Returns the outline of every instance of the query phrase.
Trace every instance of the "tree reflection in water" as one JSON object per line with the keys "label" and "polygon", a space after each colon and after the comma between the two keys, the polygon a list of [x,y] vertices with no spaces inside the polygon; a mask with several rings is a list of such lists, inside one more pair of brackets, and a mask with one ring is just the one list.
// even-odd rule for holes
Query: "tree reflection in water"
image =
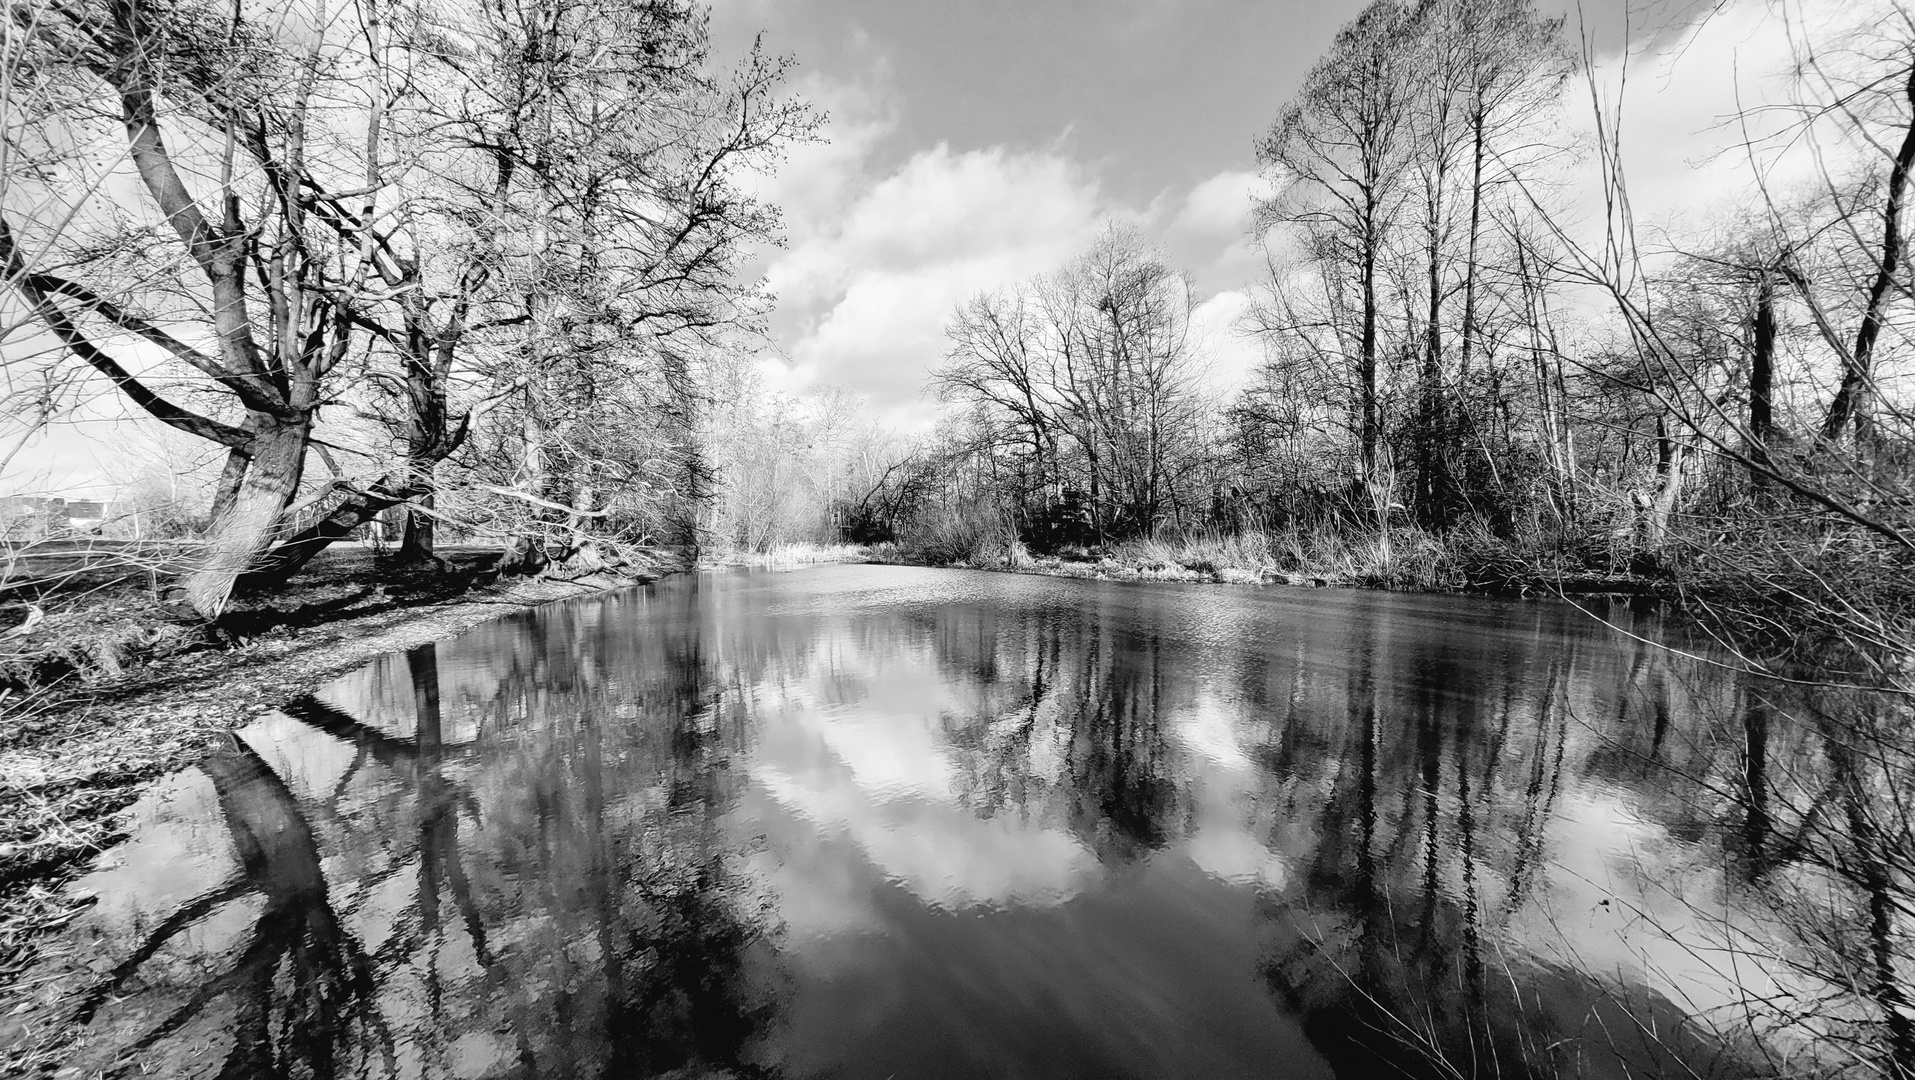
{"label": "tree reflection in water", "polygon": [[199,766],[212,782],[242,876],[212,889],[174,911],[108,978],[82,997],[76,1016],[85,1023],[166,943],[226,905],[257,893],[265,902],[227,971],[192,988],[185,1001],[131,1044],[139,1052],[200,1020],[212,1004],[223,1001],[231,1010],[231,1048],[218,1075],[223,1078],[283,1076],[298,1070],[321,1079],[346,1074],[365,1072],[375,1054],[391,1062],[391,1039],[376,1009],[373,963],[354,936],[341,925],[331,903],[313,835],[286,785],[247,744],[236,739],[230,750],[212,755]]}
{"label": "tree reflection in water", "polygon": [[[681,581],[597,603],[565,605],[386,661],[282,712],[203,765],[205,822],[221,829],[229,875],[152,914],[134,896],[95,920],[121,961],[91,985],[79,1011],[112,1055],[182,1075],[358,1076],[1263,1075],[1276,1060],[1299,1075],[1590,1076],[1911,1075],[1915,1022],[1905,990],[1912,834],[1896,800],[1908,726],[1900,708],[1803,686],[1760,685],[1621,636],[1564,605],[1144,587],[876,568]],[[1604,611],[1640,639],[1662,632],[1649,615]]]}
{"label": "tree reflection in water", "polygon": [[[1265,970],[1272,989],[1303,1016],[1317,1045],[1343,1073],[1451,1076],[1747,1076],[1752,1066],[1655,989],[1612,982],[1598,973],[1511,955],[1505,932],[1546,870],[1548,820],[1563,788],[1569,731],[1569,685],[1579,666],[1574,645],[1551,654],[1511,650],[1493,662],[1420,642],[1416,656],[1379,657],[1379,644],[1395,638],[1360,618],[1352,631],[1344,746],[1318,826],[1322,839],[1309,863],[1309,889],[1271,899],[1271,914],[1284,923]],[[1521,703],[1516,685],[1538,659],[1546,671],[1537,698]],[[1385,689],[1377,669],[1385,661],[1411,673]],[[1511,713],[1519,706],[1532,722],[1512,726]]]}
{"label": "tree reflection in water", "polygon": [[[185,1002],[116,1048],[134,1060],[168,1040],[179,1044],[167,1067],[188,1073],[196,1050],[231,1032],[222,1077],[427,1075],[648,1076],[689,1069],[700,1075],[769,1075],[745,1056],[772,1016],[770,995],[751,987],[750,957],[770,947],[768,915],[736,881],[711,827],[729,797],[722,777],[730,750],[694,642],[657,667],[674,678],[646,686],[643,717],[614,695],[605,657],[583,651],[574,663],[551,665],[541,627],[488,658],[506,678],[463,667],[458,682],[464,737],[449,737],[437,650],[428,644],[374,675],[410,687],[412,735],[396,737],[334,703],[308,697],[284,705],[282,715],[352,751],[352,759],[317,796],[301,799],[245,741],[200,765],[212,782],[241,875],[171,912],[82,1003],[77,1018],[109,1025],[117,997],[139,985],[128,1020],[137,1027],[162,987],[138,983],[155,955],[226,905],[259,894],[266,902],[248,933],[215,949],[232,958],[230,973],[184,988]],[[311,820],[363,862],[338,899],[331,892]],[[605,754],[602,722],[620,713],[658,725],[657,737]]]}

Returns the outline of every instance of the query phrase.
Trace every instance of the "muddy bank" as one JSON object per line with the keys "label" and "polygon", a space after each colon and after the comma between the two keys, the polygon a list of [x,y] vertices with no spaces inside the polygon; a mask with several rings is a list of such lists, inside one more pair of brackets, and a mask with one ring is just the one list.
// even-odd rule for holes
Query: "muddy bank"
{"label": "muddy bank", "polygon": [[[99,853],[123,837],[122,812],[151,780],[192,765],[232,731],[288,699],[307,693],[382,654],[444,638],[512,611],[652,580],[656,574],[604,575],[572,581],[490,579],[470,562],[433,574],[379,572],[365,556],[345,552],[305,581],[246,612],[241,636],[221,641],[170,640],[170,649],[113,670],[82,667],[54,684],[0,699],[0,1017],[12,1012],[31,990],[18,982],[35,958],[37,939],[78,915],[88,901],[59,891]],[[83,633],[154,636],[125,596],[93,603]],[[68,643],[48,646],[86,653],[81,621],[67,619]],[[41,625],[59,629],[58,620],[48,616]]]}

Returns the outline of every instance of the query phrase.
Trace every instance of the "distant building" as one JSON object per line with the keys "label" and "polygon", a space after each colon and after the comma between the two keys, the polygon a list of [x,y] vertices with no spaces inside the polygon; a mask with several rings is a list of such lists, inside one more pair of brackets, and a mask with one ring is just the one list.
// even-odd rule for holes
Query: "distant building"
{"label": "distant building", "polygon": [[76,532],[97,532],[108,518],[110,504],[102,500],[70,500],[66,501],[67,528]]}
{"label": "distant building", "polygon": [[98,534],[111,513],[111,503],[103,500],[70,499],[60,496],[15,496],[0,497],[0,538],[16,541],[51,539],[77,535]]}

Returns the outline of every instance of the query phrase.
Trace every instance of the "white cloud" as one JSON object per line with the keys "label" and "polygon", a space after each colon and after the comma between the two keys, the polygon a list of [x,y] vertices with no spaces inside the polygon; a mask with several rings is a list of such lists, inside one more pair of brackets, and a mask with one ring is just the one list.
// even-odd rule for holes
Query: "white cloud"
{"label": "white cloud", "polygon": [[[1626,56],[1614,50],[1597,56],[1592,73],[1607,108],[1615,109],[1620,95],[1623,155],[1631,209],[1639,223],[1692,235],[1699,228],[1758,204],[1761,194],[1745,141],[1751,141],[1771,192],[1780,197],[1814,178],[1817,165],[1805,140],[1776,138],[1800,117],[1777,106],[1797,95],[1790,84],[1796,46],[1811,38],[1822,42],[1867,20],[1864,12],[1882,5],[1817,0],[1775,7],[1764,0],[1731,0],[1682,33],[1666,37],[1647,51]],[[1601,228],[1602,200],[1596,163],[1587,156],[1565,165],[1573,179],[1565,193],[1586,217],[1585,230]],[[1565,89],[1565,132],[1590,146],[1595,133],[1587,82],[1577,78]]]}
{"label": "white cloud", "polygon": [[875,111],[882,94],[823,90],[844,133],[829,151],[794,157],[794,176],[780,177],[773,193],[785,207],[790,245],[767,260],[766,282],[780,300],[773,333],[789,365],[777,383],[790,391],[831,383],[860,391],[885,419],[915,428],[929,424],[938,408],[921,395],[927,375],[947,350],[942,330],[956,305],[977,292],[1006,286],[1057,268],[1087,247],[1105,218],[1127,219],[1164,238],[1174,261],[1193,270],[1202,289],[1219,291],[1198,307],[1195,329],[1212,362],[1214,388],[1226,392],[1244,384],[1258,357],[1255,345],[1236,332],[1235,322],[1249,301],[1243,286],[1259,272],[1261,261],[1249,233],[1255,200],[1267,193],[1267,182],[1248,170],[1228,170],[1209,177],[1178,197],[1169,192],[1142,208],[1109,202],[1093,173],[1056,146],[1026,152],[997,147],[960,151],[942,143],[886,165],[880,161],[891,126]]}
{"label": "white cloud", "polygon": [[1256,340],[1243,332],[1239,324],[1252,301],[1246,289],[1222,291],[1202,302],[1192,313],[1192,331],[1201,354],[1207,359],[1206,388],[1221,397],[1227,397],[1249,385],[1263,358],[1260,346]]}
{"label": "white cloud", "polygon": [[1101,218],[1109,212],[1093,178],[1062,154],[1051,151],[1016,152],[1002,148],[957,151],[944,144],[912,154],[894,168],[872,167],[876,141],[831,163],[843,172],[836,181],[795,189],[785,211],[792,224],[790,247],[772,257],[765,278],[781,302],[776,327],[781,346],[804,381],[843,384],[866,394],[895,419],[923,424],[932,413],[919,396],[926,376],[944,352],[943,326],[956,305],[974,292],[1000,287],[1055,268],[1089,243]]}
{"label": "white cloud", "polygon": [[1068,160],[1049,154],[1017,154],[998,149],[957,153],[942,145],[912,155],[901,167],[865,186],[833,223],[812,225],[773,266],[767,278],[783,301],[803,308],[846,294],[854,284],[873,275],[908,274],[938,267],[984,268],[1003,264],[1028,265],[1033,258],[1052,258],[1081,244],[1094,228],[1099,203],[1095,188]]}
{"label": "white cloud", "polygon": [[772,174],[747,177],[755,193],[784,208],[786,232],[794,240],[806,238],[851,202],[861,174],[882,144],[898,128],[898,117],[884,86],[887,77],[882,62],[873,62],[869,75],[857,82],[828,81],[814,75],[800,80],[793,87],[793,95],[809,103],[826,117],[817,141],[792,146]]}
{"label": "white cloud", "polygon": [[1197,183],[1184,197],[1162,232],[1173,259],[1191,271],[1202,290],[1238,291],[1261,275],[1264,263],[1252,231],[1253,211],[1258,201],[1272,194],[1269,180],[1253,171],[1231,168]]}
{"label": "white cloud", "polygon": [[1255,203],[1271,194],[1269,182],[1257,173],[1245,170],[1226,170],[1199,183],[1189,192],[1171,228],[1216,237],[1241,237],[1248,229]]}

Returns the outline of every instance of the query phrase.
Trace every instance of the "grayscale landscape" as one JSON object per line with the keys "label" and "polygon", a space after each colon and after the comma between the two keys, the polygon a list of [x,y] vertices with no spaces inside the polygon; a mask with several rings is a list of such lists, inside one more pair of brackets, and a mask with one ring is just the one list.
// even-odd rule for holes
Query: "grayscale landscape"
{"label": "grayscale landscape", "polygon": [[1332,1078],[1915,1078],[1915,251],[1915,11],[1902,0],[1280,0],[295,0],[9,0],[0,29],[0,1078]]}

